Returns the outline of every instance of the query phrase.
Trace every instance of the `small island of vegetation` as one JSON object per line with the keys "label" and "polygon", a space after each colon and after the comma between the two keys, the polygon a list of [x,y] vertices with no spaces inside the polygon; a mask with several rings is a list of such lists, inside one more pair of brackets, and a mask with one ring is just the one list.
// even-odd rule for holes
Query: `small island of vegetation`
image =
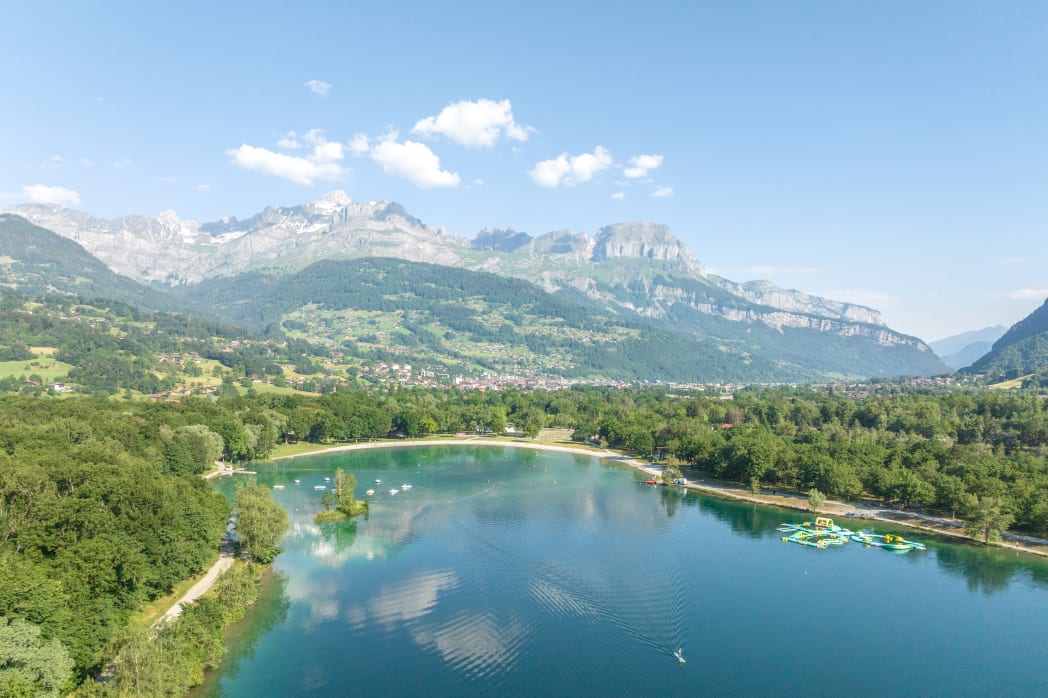
{"label": "small island of vegetation", "polygon": [[323,502],[326,509],[318,513],[316,517],[316,523],[323,523],[339,521],[366,513],[369,507],[368,500],[356,500],[354,490],[357,484],[355,477],[352,473],[347,474],[340,468],[336,468],[332,485],[324,495]]}

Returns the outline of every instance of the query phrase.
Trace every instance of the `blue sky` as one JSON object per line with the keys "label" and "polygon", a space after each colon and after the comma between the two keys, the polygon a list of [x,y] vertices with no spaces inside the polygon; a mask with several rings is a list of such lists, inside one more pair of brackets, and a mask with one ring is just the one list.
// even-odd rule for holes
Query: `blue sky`
{"label": "blue sky", "polygon": [[0,111],[0,206],[32,200],[55,200],[105,217],[173,209],[184,219],[246,218],[268,205],[297,205],[339,188],[358,200],[395,200],[427,223],[466,237],[487,226],[508,226],[537,235],[559,228],[593,233],[608,222],[647,220],[668,224],[708,268],[733,280],[768,279],[781,286],[876,307],[891,327],[928,340],[1022,318],[1048,298],[1048,4],[1036,2],[444,3],[82,3],[15,0],[6,4],[0,30],[4,106]]}

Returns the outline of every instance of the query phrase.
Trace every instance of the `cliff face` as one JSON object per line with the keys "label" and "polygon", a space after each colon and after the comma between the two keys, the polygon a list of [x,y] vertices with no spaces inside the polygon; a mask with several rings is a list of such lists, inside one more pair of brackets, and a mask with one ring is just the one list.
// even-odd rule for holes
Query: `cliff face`
{"label": "cliff face", "polygon": [[597,263],[611,260],[615,258],[634,258],[665,262],[681,269],[693,272],[701,272],[701,266],[691,253],[670,231],[668,226],[643,222],[615,224],[601,228],[594,241],[592,260]]}

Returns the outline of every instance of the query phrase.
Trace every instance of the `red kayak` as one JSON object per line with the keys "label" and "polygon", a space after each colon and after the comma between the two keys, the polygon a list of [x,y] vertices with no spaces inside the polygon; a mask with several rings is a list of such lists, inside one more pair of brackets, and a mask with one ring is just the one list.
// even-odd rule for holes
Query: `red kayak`
{"label": "red kayak", "polygon": [[646,484],[653,485],[657,484],[657,482],[654,478],[650,478],[646,480]]}

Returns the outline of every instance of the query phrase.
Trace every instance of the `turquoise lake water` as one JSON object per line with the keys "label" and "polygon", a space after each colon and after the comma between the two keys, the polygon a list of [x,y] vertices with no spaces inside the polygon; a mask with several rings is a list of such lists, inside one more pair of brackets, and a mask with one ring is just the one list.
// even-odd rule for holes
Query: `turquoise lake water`
{"label": "turquoise lake water", "polygon": [[[853,544],[823,551],[781,542],[777,524],[806,518],[794,513],[644,485],[639,472],[592,457],[512,448],[435,446],[339,453],[259,465],[259,482],[286,485],[273,495],[289,511],[292,526],[265,597],[232,633],[230,654],[194,695],[203,696],[686,696],[850,696],[1048,696],[1048,564],[1039,559],[905,533],[928,544],[928,551],[899,554]],[[315,489],[337,466],[356,474],[358,497],[369,487],[377,489],[367,519],[317,526],[313,521],[323,493]],[[671,652],[682,646],[687,663],[680,668]],[[872,522],[865,530],[897,531]],[[229,494],[235,482],[218,484]],[[393,496],[388,490],[413,485]]]}

